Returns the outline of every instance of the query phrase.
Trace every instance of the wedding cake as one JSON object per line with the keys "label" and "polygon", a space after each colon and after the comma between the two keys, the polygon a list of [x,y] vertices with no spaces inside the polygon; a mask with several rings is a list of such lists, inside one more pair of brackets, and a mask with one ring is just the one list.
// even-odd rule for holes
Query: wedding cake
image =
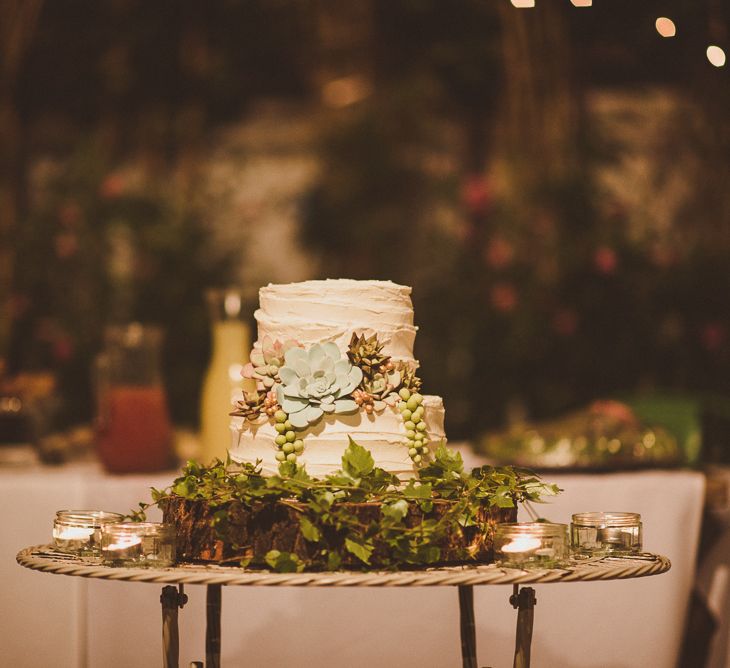
{"label": "wedding cake", "polygon": [[341,468],[343,454],[351,439],[369,450],[377,466],[404,479],[414,476],[419,468],[430,462],[435,446],[445,440],[443,403],[439,396],[422,395],[413,350],[416,332],[410,288],[389,281],[330,279],[262,287],[259,293],[260,308],[254,313],[259,333],[243,375],[256,382],[256,390],[246,392],[231,417],[231,459],[240,463],[259,463],[264,473],[274,474],[284,460],[304,465],[309,475],[324,476]]}
{"label": "wedding cake", "polygon": [[265,286],[260,291],[260,307],[255,313],[259,334],[243,373],[250,383],[232,412],[230,462],[189,463],[167,491],[155,492],[165,521],[176,527],[178,560],[269,568],[282,572],[352,568],[415,568],[442,563],[490,562],[494,558],[493,541],[496,524],[517,521],[517,503],[557,491],[518,471],[485,467],[465,472],[462,457],[445,446],[443,404],[440,397],[423,394],[413,349],[416,332],[409,288],[387,281],[338,279]]}

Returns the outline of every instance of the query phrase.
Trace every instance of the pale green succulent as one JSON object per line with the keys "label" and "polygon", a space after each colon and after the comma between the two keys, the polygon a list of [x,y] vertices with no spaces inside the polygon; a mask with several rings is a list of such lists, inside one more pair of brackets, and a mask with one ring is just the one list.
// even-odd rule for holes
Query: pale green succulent
{"label": "pale green succulent", "polygon": [[358,411],[358,405],[349,395],[356,389],[362,380],[362,371],[341,354],[335,343],[315,344],[308,350],[293,347],[285,353],[285,365],[279,369],[279,378],[282,382],[276,388],[278,401],[294,427],[300,429],[304,428],[319,421],[324,414],[343,414]]}

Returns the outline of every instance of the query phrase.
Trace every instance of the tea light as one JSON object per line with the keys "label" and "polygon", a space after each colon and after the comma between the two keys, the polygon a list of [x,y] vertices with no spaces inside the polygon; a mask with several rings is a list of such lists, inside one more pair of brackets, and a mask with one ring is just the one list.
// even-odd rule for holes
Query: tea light
{"label": "tea light", "polygon": [[84,556],[98,557],[101,553],[101,529],[105,524],[122,522],[123,518],[121,514],[106,511],[92,510],[61,510],[56,513],[53,528],[53,537],[55,548],[62,552]]}
{"label": "tea light", "polygon": [[175,530],[174,525],[149,522],[132,523],[131,522],[106,525],[102,531],[102,555],[104,563],[113,566],[137,567],[141,566],[156,567],[166,567],[175,564]]}
{"label": "tea light", "polygon": [[628,512],[587,512],[574,514],[572,518],[571,529],[571,540],[573,551],[580,555],[587,556],[600,556],[608,554],[632,554],[642,552],[642,526],[640,514]]}
{"label": "tea light", "polygon": [[501,565],[507,567],[514,567],[523,569],[556,567],[566,560],[568,556],[568,527],[564,524],[530,522],[528,523],[514,523],[498,524],[495,529],[494,544],[496,561]]}

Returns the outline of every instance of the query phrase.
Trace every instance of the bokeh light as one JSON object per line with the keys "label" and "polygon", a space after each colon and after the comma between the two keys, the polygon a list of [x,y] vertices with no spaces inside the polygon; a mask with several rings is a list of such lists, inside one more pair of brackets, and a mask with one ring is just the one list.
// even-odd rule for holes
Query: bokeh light
{"label": "bokeh light", "polygon": [[530,8],[535,7],[535,0],[511,0],[512,6],[519,8]]}
{"label": "bokeh light", "polygon": [[706,54],[708,59],[710,63],[716,67],[723,67],[726,62],[726,55],[724,50],[718,46],[712,45],[707,48]]}
{"label": "bokeh light", "polygon": [[666,17],[660,17],[656,19],[655,26],[657,31],[661,36],[667,38],[676,36],[676,27],[674,22],[670,19]]}

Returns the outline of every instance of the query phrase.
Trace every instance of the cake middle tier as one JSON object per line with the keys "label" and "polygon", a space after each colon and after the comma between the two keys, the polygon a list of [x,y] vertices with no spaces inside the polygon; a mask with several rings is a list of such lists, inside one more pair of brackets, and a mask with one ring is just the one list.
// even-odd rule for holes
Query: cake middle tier
{"label": "cake middle tier", "polygon": [[[305,447],[296,463],[305,465],[308,473],[316,477],[321,477],[342,469],[342,457],[349,444],[349,437],[371,452],[376,465],[404,479],[413,477],[417,470],[410,456],[402,417],[395,407],[387,406],[381,413],[368,414],[363,411],[347,415],[327,415],[315,425],[301,432]],[[274,443],[277,433],[273,422],[264,418],[248,421],[240,417],[234,417],[231,422],[232,444],[230,455],[232,460],[242,463],[255,463],[259,460],[264,474],[276,474],[280,465],[276,458],[277,449]],[[423,403],[425,420],[430,446],[434,448],[445,439],[444,428],[444,409],[441,397],[425,395]]]}

